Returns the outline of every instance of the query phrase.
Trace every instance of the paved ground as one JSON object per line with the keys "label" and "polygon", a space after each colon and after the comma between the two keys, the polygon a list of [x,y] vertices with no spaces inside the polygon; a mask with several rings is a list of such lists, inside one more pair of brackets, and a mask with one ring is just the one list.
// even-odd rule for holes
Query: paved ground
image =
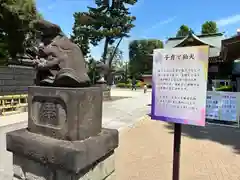
{"label": "paved ground", "polygon": [[[113,88],[111,92],[111,96],[119,98],[120,97],[128,97],[117,100],[111,101],[105,101],[103,104],[103,126],[111,128],[115,128],[120,129],[120,128],[128,126],[132,124],[142,116],[149,112],[149,108],[147,105],[149,104],[151,100],[150,96],[151,94],[150,90],[145,95],[142,90],[132,91],[128,89],[121,89]],[[23,113],[6,116],[0,116],[0,127],[22,122],[26,122],[27,120],[27,112]]]}
{"label": "paved ground", "polygon": [[[181,152],[181,180],[240,180],[240,142],[238,139],[240,136],[240,130],[230,128],[214,126],[207,126],[206,128],[202,128],[190,126],[185,126],[183,129]],[[117,180],[171,180],[172,166],[172,157],[173,131],[171,125],[163,122],[150,120],[148,117],[144,120],[139,122],[134,127],[123,130],[120,135],[120,145],[117,151],[116,167],[117,171]]]}
{"label": "paved ground", "polygon": [[[172,125],[158,121],[153,121],[148,118],[140,121],[141,117],[149,112],[150,94],[145,94],[140,90],[134,92],[127,90],[121,90],[115,89],[111,92],[113,96],[126,96],[133,97],[110,102],[104,102],[103,107],[103,126],[106,127],[120,129],[120,144],[117,150],[116,168],[117,172],[117,180],[171,180],[172,166],[172,154],[173,134]],[[183,130],[181,151],[181,180],[240,180],[240,140],[237,138],[240,137],[240,129],[236,129],[216,126],[209,126],[202,128],[191,126],[184,126]],[[0,119],[1,126],[6,127],[4,131],[10,131],[16,128],[20,128],[26,126],[26,114],[15,115],[16,118]],[[5,142],[0,127],[0,169],[11,169],[10,165],[11,163],[10,154],[2,154],[1,150],[4,149]],[[11,122],[15,126],[5,126]],[[7,179],[0,176],[0,179],[9,180]]]}
{"label": "paved ground", "polygon": [[[150,92],[144,94],[142,90],[133,91],[125,89],[126,90],[116,89],[114,88],[112,91],[112,96],[119,97],[119,96],[126,97],[130,97],[114,101],[108,101],[103,103],[103,117],[102,119],[103,123],[103,127],[110,128],[119,129],[119,130],[126,127],[130,127],[139,120],[139,118],[149,113],[149,106],[146,105],[150,103]],[[10,180],[12,171],[12,154],[6,151],[6,140],[5,136],[6,132],[12,131],[18,129],[23,128],[27,126],[27,113],[23,113],[14,115],[6,116],[1,116],[0,119],[0,180]]]}
{"label": "paved ground", "polygon": [[118,95],[131,98],[127,98],[115,101],[109,102],[108,101],[103,103],[103,126],[109,128],[120,129],[131,126],[135,123],[143,116],[149,113],[150,112],[150,108],[147,104],[151,103],[150,92],[146,94],[142,93],[144,92],[140,90],[135,91],[114,89],[112,92],[113,97]]}

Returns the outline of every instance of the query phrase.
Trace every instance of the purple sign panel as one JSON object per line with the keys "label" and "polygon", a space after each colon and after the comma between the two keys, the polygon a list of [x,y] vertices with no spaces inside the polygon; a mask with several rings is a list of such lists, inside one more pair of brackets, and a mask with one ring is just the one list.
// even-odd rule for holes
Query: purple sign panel
{"label": "purple sign panel", "polygon": [[193,47],[186,47],[167,49],[155,49],[153,59],[152,91],[152,104],[151,115],[152,119],[176,123],[196,125],[201,126],[205,126],[206,100],[207,78],[208,66],[209,46],[195,46]]}

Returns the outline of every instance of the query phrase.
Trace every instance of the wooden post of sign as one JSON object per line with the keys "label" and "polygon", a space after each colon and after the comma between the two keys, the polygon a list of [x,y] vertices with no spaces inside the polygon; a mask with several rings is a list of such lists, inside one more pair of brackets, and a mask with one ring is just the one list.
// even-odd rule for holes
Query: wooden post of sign
{"label": "wooden post of sign", "polygon": [[182,125],[178,123],[175,123],[174,126],[174,140],[173,157],[173,169],[172,180],[179,180],[180,161],[180,154],[181,138],[181,127]]}

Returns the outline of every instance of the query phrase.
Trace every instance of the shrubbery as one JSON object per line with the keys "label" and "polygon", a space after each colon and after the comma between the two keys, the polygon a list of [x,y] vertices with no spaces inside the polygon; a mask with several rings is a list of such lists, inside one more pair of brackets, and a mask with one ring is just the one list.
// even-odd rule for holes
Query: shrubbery
{"label": "shrubbery", "polygon": [[[128,83],[120,83],[116,84],[116,87],[123,88],[131,88],[132,86],[132,84]],[[138,88],[142,86],[140,84],[136,84],[137,89]]]}
{"label": "shrubbery", "polygon": [[232,86],[221,86],[223,87],[216,88],[216,91],[232,91]]}
{"label": "shrubbery", "polygon": [[[131,82],[129,79],[128,83],[121,82],[116,84],[116,87],[123,88],[131,88],[132,86]],[[144,82],[140,81],[137,81],[136,86],[136,88],[140,88],[144,86]],[[151,85],[147,85],[149,89],[151,86]]]}
{"label": "shrubbery", "polygon": [[116,87],[122,88],[126,88],[127,84],[125,83],[119,83],[115,85],[117,86]]}
{"label": "shrubbery", "polygon": [[150,84],[147,85],[148,88],[152,88],[152,85]]}

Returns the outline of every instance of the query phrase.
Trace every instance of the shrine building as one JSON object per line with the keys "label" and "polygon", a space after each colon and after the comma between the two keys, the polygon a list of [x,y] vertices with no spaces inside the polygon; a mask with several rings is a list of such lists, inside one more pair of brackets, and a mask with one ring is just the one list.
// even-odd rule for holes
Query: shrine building
{"label": "shrine building", "polygon": [[[184,37],[175,37],[169,38],[166,42],[164,46],[165,49],[170,48],[180,47],[193,46],[207,45],[210,47],[209,54],[209,62],[208,75],[208,79],[217,87],[221,85],[229,85],[231,81],[232,65],[231,61],[225,59],[221,56],[222,42],[224,39],[224,33],[218,33],[202,35],[195,35],[191,30],[188,35]],[[149,82],[149,75],[150,74],[146,75],[146,80]],[[145,80],[144,75],[143,74],[143,79]]]}
{"label": "shrine building", "polygon": [[224,61],[225,62],[232,63],[232,74],[231,78],[232,82],[236,84],[236,91],[239,92],[240,92],[240,30],[238,30],[236,35],[230,38],[222,40],[222,45],[221,56]]}

